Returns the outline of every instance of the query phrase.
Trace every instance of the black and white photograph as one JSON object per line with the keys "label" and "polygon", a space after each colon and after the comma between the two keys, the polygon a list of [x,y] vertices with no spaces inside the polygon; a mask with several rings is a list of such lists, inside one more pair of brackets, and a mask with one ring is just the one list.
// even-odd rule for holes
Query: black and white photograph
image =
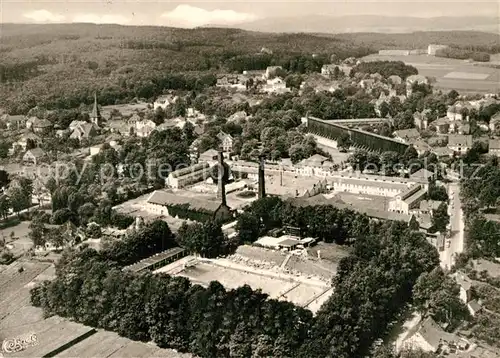
{"label": "black and white photograph", "polygon": [[80,0],[0,0],[0,358],[500,358],[500,2],[496,0],[278,0],[274,1]]}

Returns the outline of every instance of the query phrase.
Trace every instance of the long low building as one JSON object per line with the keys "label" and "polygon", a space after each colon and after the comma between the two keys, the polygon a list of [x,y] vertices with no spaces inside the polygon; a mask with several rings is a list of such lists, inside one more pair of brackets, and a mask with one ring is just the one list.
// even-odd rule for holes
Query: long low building
{"label": "long low building", "polygon": [[229,221],[232,217],[231,209],[225,203],[218,199],[211,200],[200,197],[185,196],[178,192],[175,193],[167,190],[155,190],[147,200],[144,209],[157,215],[162,216],[166,216],[177,217],[181,219],[189,219],[203,222],[213,220]]}
{"label": "long low building", "polygon": [[307,117],[307,129],[309,133],[335,140],[344,134],[348,134],[355,146],[378,152],[392,151],[403,154],[409,146],[408,144],[402,143],[391,138],[368,132],[362,130],[349,128],[343,125],[336,123],[336,120],[324,120],[313,117]]}
{"label": "long low building", "polygon": [[209,163],[205,162],[202,162],[197,164],[184,168],[171,172],[168,176],[166,180],[166,184],[167,186],[175,189],[184,187],[204,180],[211,176],[211,168]]}

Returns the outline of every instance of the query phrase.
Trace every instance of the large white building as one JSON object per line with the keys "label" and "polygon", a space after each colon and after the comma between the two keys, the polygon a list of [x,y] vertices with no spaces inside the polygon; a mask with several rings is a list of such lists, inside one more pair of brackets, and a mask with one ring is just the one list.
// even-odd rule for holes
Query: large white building
{"label": "large white building", "polygon": [[166,185],[171,188],[178,189],[204,180],[210,177],[211,169],[209,163],[205,162],[201,162],[192,166],[184,168],[171,172],[168,176],[166,180]]}
{"label": "large white building", "polygon": [[427,54],[433,56],[435,56],[437,51],[443,49],[448,48],[448,46],[446,45],[433,44],[429,44],[428,47]]}

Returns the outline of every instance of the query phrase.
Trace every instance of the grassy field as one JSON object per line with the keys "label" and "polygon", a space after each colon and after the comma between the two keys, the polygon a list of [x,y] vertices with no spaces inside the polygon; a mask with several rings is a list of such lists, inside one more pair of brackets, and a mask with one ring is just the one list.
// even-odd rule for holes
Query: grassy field
{"label": "grassy field", "polygon": [[460,92],[467,93],[496,93],[500,92],[500,69],[483,66],[483,64],[466,62],[461,60],[436,57],[424,55],[398,56],[370,55],[363,58],[366,61],[385,60],[396,61],[402,61],[417,68],[420,74],[430,77],[436,78],[435,87],[444,90],[449,90],[454,89]]}

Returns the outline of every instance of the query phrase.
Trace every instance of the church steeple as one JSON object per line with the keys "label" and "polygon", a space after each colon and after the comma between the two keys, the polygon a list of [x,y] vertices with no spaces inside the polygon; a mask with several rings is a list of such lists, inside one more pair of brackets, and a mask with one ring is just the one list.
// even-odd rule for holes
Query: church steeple
{"label": "church steeple", "polygon": [[98,126],[100,125],[101,116],[99,110],[97,102],[97,96],[95,91],[94,94],[94,103],[92,111],[90,115],[91,122]]}

